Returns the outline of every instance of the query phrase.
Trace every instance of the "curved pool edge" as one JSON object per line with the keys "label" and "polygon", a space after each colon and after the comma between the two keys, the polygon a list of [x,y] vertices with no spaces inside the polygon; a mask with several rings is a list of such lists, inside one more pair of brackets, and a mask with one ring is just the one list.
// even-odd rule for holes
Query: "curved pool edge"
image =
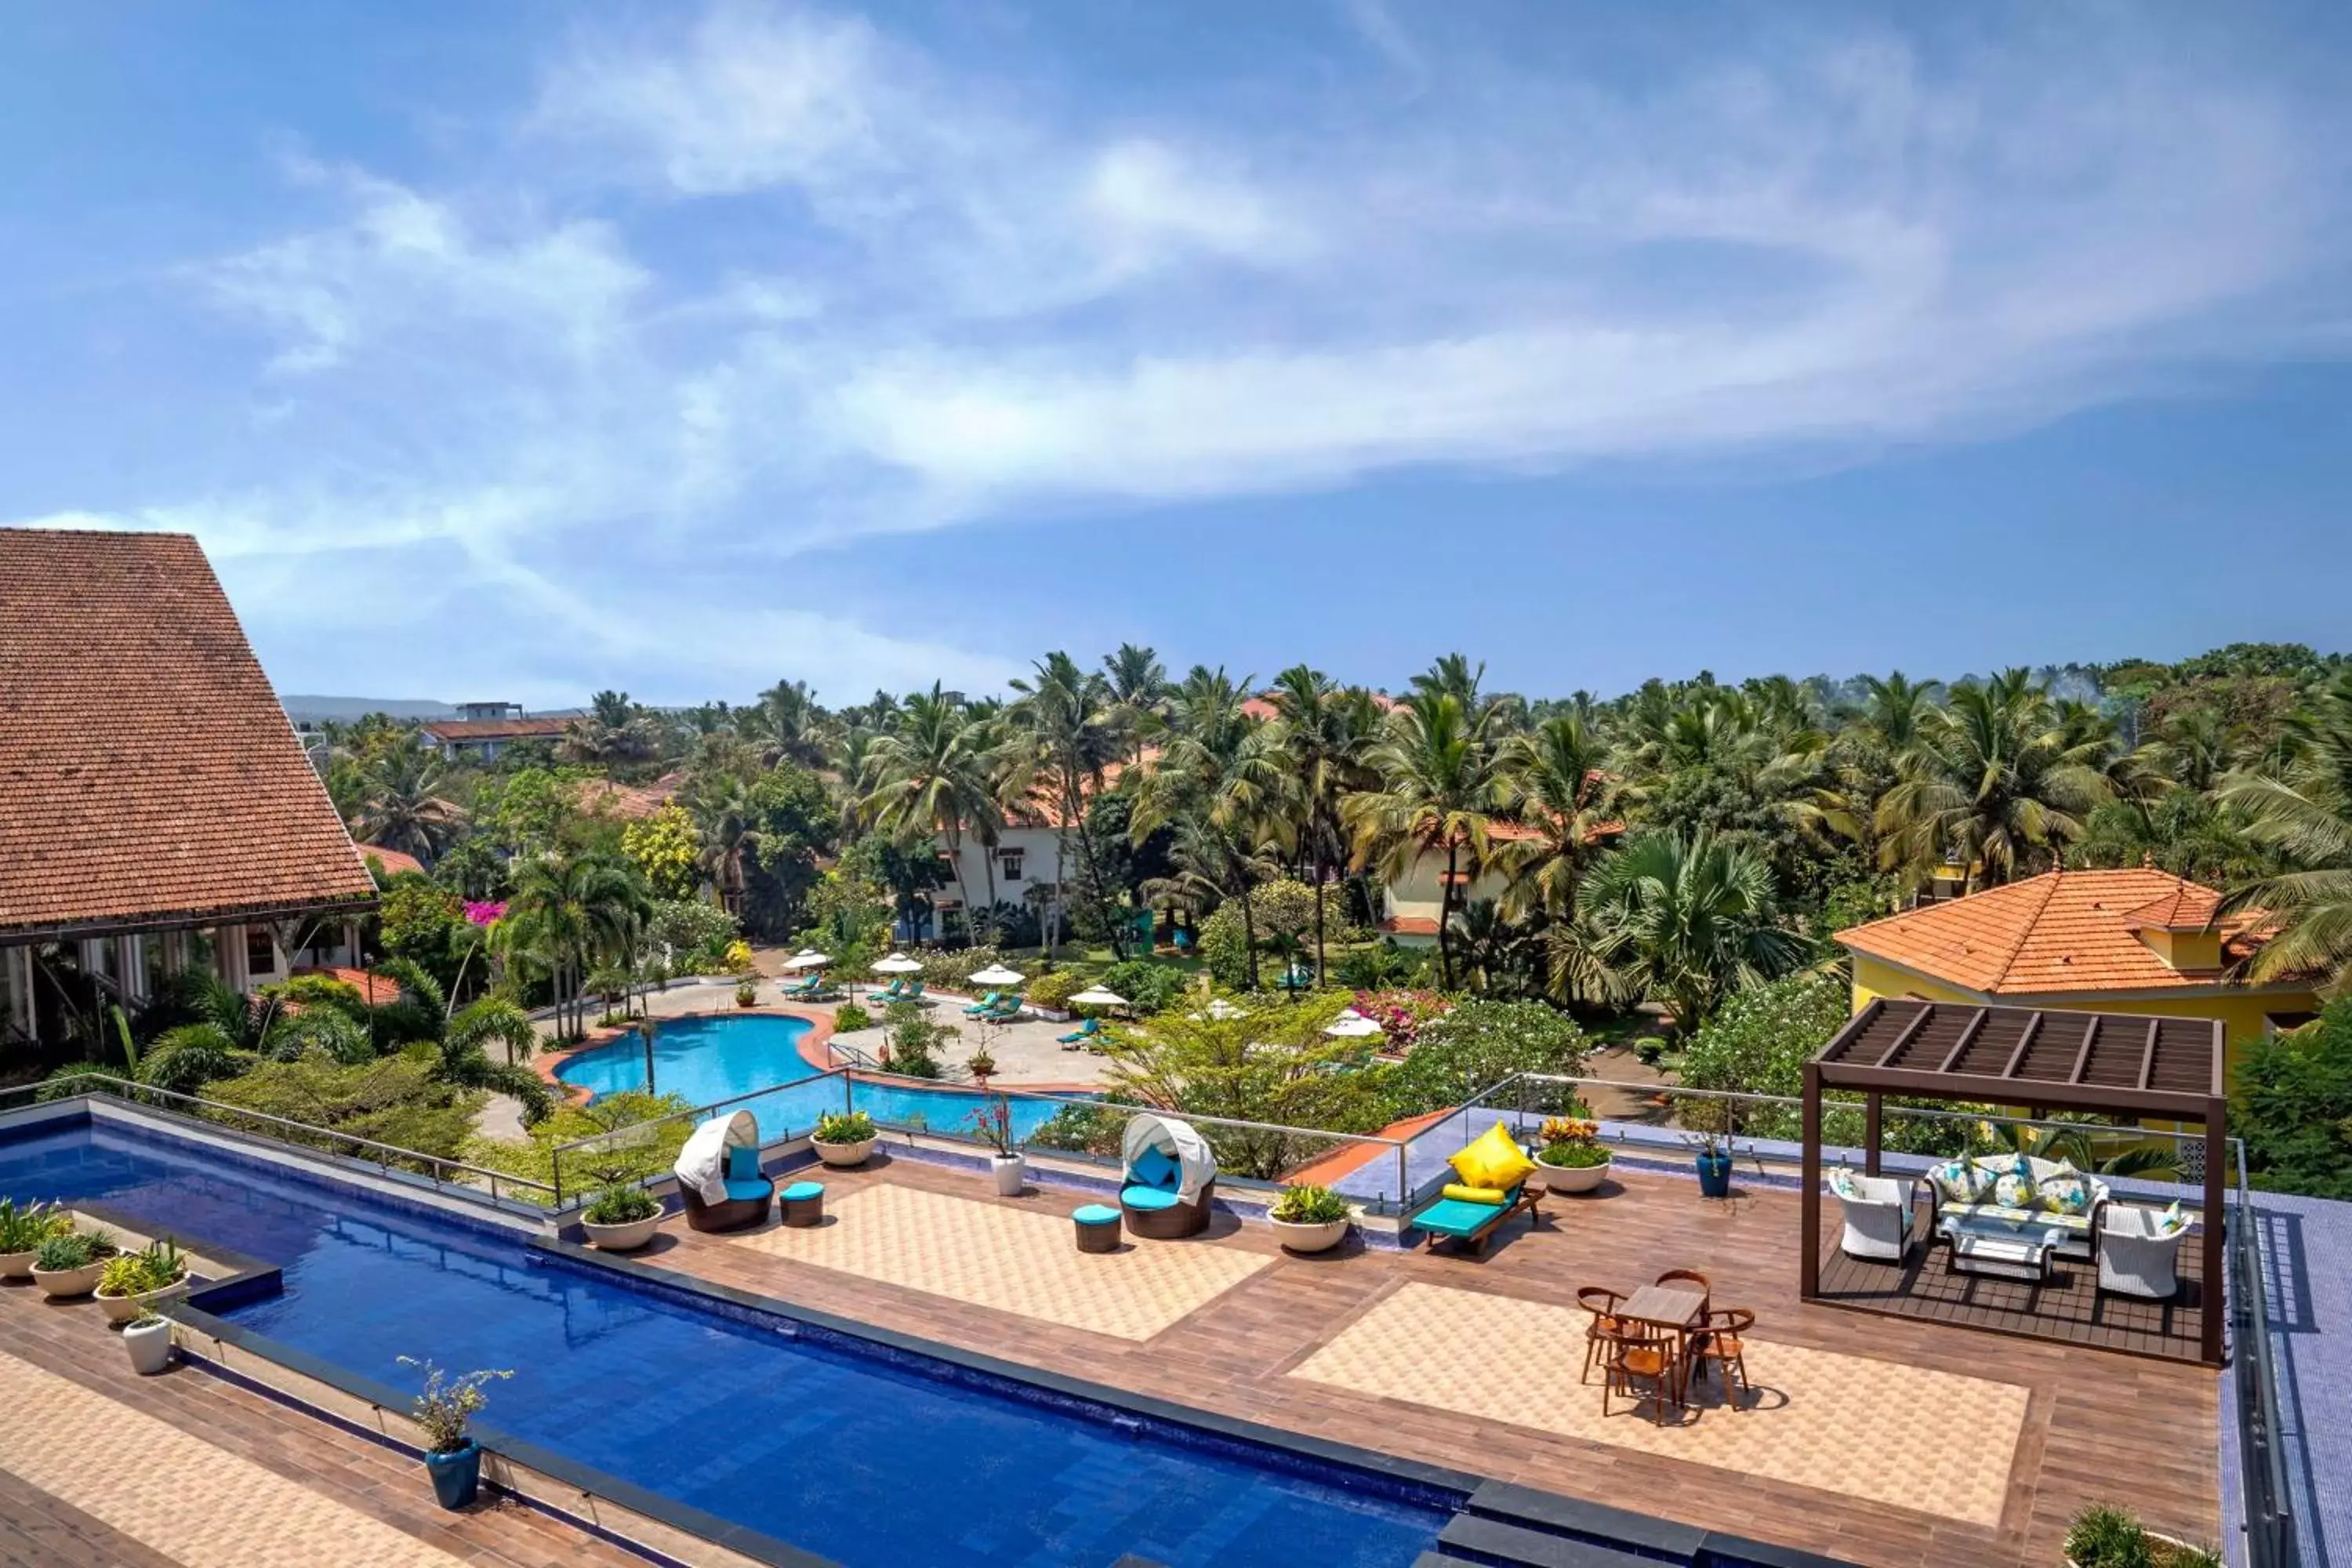
{"label": "curved pool edge", "polygon": [[[657,1026],[671,1020],[778,1016],[799,1020],[810,1027],[794,1044],[803,1061],[820,1073],[832,1070],[828,1043],[835,1031],[833,1016],[788,1006],[764,1004],[749,1008],[725,1007],[667,1014],[646,1020]],[[537,1053],[530,1065],[561,1100],[576,1105],[588,1103],[593,1097],[592,1089],[561,1078],[558,1069],[576,1057],[613,1045],[625,1035],[635,1032],[637,1024],[593,1029],[578,1044]]]}

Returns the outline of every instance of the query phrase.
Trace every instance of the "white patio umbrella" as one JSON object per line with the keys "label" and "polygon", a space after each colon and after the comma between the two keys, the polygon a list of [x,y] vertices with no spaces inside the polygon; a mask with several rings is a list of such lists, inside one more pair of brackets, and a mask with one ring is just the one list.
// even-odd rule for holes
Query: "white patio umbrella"
{"label": "white patio umbrella", "polygon": [[788,970],[802,970],[821,968],[832,963],[832,956],[820,953],[809,949],[804,949],[783,963],[782,967]]}
{"label": "white patio umbrella", "polygon": [[901,974],[919,972],[922,966],[919,961],[912,960],[903,953],[895,952],[872,965],[872,971],[877,973],[887,974]]}
{"label": "white patio umbrella", "polygon": [[1107,988],[1097,984],[1073,995],[1070,999],[1075,1004],[1102,1006],[1128,1006],[1128,1001]]}
{"label": "white patio umbrella", "polygon": [[1204,1013],[1197,1012],[1188,1015],[1192,1020],[1198,1021],[1205,1017],[1221,1021],[1226,1021],[1244,1016],[1245,1010],[1222,998],[1213,998],[1208,1005]]}
{"label": "white patio umbrella", "polygon": [[1380,1036],[1384,1032],[1376,1022],[1355,1012],[1351,1009],[1342,1014],[1322,1031],[1326,1036],[1345,1038],[1358,1038]]}
{"label": "white patio umbrella", "polygon": [[1021,973],[1001,964],[993,964],[969,976],[971,984],[991,987],[1003,987],[1020,984],[1025,977]]}

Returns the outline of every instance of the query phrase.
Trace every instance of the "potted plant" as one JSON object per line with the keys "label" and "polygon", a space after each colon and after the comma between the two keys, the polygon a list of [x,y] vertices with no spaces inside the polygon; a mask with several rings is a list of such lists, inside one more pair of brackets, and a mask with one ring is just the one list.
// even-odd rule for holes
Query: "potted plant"
{"label": "potted plant", "polygon": [[1013,1133],[1008,1100],[1001,1094],[992,1096],[987,1105],[972,1113],[968,1121],[981,1141],[992,1148],[991,1169],[999,1194],[1017,1197],[1024,1190],[1025,1179],[1025,1162]]}
{"label": "potted plant", "polygon": [[1702,1195],[1710,1198],[1726,1198],[1729,1197],[1733,1154],[1731,1141],[1727,1133],[1710,1129],[1698,1131],[1686,1136],[1686,1140],[1696,1150],[1696,1163]]}
{"label": "potted plant", "polygon": [[968,1069],[975,1083],[985,1089],[988,1079],[996,1073],[998,1064],[986,1047],[982,1047],[973,1052],[967,1061]]}
{"label": "potted plant", "polygon": [[869,1156],[879,1134],[867,1112],[862,1111],[822,1115],[812,1135],[812,1142],[824,1164],[843,1169],[862,1164]]}
{"label": "potted plant", "polygon": [[622,1183],[604,1188],[582,1213],[582,1225],[589,1242],[602,1251],[629,1251],[649,1245],[657,1233],[663,1212],[662,1205],[641,1187]]}
{"label": "potted plant", "polygon": [[2219,1553],[2146,1529],[2129,1511],[2110,1505],[2094,1505],[2074,1515],[2063,1543],[2069,1568],[2221,1568],[2223,1561]]}
{"label": "potted plant", "polygon": [[735,992],[735,1001],[739,1008],[749,1008],[756,1005],[757,998],[756,982],[749,976],[739,980]]}
{"label": "potted plant", "polygon": [[153,1242],[137,1253],[118,1256],[104,1264],[95,1294],[109,1321],[129,1323],[158,1300],[184,1290],[188,1276],[187,1264],[169,1237]]}
{"label": "potted plant", "polygon": [[478,1488],[480,1450],[468,1430],[471,1418],[488,1404],[482,1384],[492,1379],[511,1377],[511,1371],[480,1370],[451,1379],[431,1361],[401,1356],[400,1363],[423,1369],[425,1383],[412,1406],[412,1416],[424,1430],[427,1445],[425,1462],[440,1506],[450,1510],[467,1508],[474,1501]]}
{"label": "potted plant", "polygon": [[140,1375],[157,1375],[168,1367],[173,1346],[171,1322],[148,1307],[142,1306],[124,1327],[121,1337],[134,1372]]}
{"label": "potted plant", "polygon": [[98,1284],[107,1263],[117,1250],[104,1232],[54,1235],[39,1246],[31,1276],[46,1296],[58,1300],[89,1294]]}
{"label": "potted plant", "polygon": [[1297,1254],[1312,1254],[1326,1251],[1339,1244],[1348,1232],[1351,1212],[1346,1200],[1327,1187],[1311,1184],[1288,1186],[1268,1211],[1269,1222],[1283,1247]]}
{"label": "potted plant", "polygon": [[19,1206],[11,1200],[0,1198],[0,1279],[30,1279],[41,1244],[54,1237],[71,1233],[72,1220],[70,1214],[52,1205],[33,1203]]}
{"label": "potted plant", "polygon": [[1556,1194],[1586,1194],[1597,1189],[1611,1170],[1611,1152],[1600,1142],[1598,1121],[1591,1119],[1586,1107],[1580,1101],[1573,1107],[1574,1115],[1547,1119],[1540,1127],[1540,1146],[1535,1157],[1542,1170],[1546,1189]]}

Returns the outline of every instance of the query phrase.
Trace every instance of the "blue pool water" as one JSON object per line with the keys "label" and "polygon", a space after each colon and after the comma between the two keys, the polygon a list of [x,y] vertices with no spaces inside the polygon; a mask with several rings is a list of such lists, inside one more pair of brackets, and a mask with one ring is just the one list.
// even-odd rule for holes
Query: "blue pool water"
{"label": "blue pool water", "polygon": [[0,1142],[0,1196],[92,1199],[281,1266],[286,1291],[226,1314],[249,1329],[394,1388],[414,1383],[397,1355],[428,1356],[453,1369],[512,1368],[484,1418],[504,1431],[667,1497],[856,1568],[1108,1568],[1127,1552],[1183,1568],[1258,1563],[1345,1568],[1401,1568],[1427,1548],[1444,1521],[1441,1511],[1144,1436],[853,1353],[793,1341],[541,1255],[481,1226],[417,1213],[331,1181],[266,1171],[171,1138],[82,1122]]}
{"label": "blue pool water", "polygon": [[[919,1088],[852,1080],[846,1095],[841,1079],[816,1080],[819,1071],[802,1057],[797,1047],[812,1025],[799,1017],[758,1014],[666,1019],[656,1026],[652,1066],[653,1089],[701,1106],[779,1085],[790,1086],[746,1103],[760,1121],[763,1138],[772,1140],[809,1130],[822,1113],[863,1110],[879,1122],[949,1133],[964,1131],[989,1097],[967,1089]],[[569,1058],[556,1068],[557,1076],[596,1095],[646,1088],[646,1054],[640,1036],[633,1034]],[[1016,1136],[1025,1139],[1054,1114],[1057,1106],[1013,1098],[1008,1100]]]}

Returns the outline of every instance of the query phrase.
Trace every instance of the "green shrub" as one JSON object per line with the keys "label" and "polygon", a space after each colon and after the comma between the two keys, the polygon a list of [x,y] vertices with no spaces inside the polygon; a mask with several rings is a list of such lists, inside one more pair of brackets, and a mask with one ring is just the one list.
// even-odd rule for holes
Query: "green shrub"
{"label": "green shrub", "polygon": [[2231,1130],[2244,1137],[2253,1184],[2266,1189],[2339,1199],[2352,1198],[2352,998],[2328,1005],[2320,1018],[2291,1031],[2272,1035],[2247,1047],[2232,1089]]}
{"label": "green shrub", "polygon": [[870,1013],[863,1006],[855,1003],[843,1003],[836,1008],[834,1016],[835,1033],[848,1033],[870,1027],[873,1020]]}
{"label": "green shrub", "polygon": [[1110,1106],[1064,1106],[1036,1130],[1028,1140],[1030,1146],[1083,1152],[1108,1159],[1119,1155],[1126,1123],[1134,1113],[1130,1109]]}
{"label": "green shrub", "polygon": [[1350,1212],[1347,1200],[1327,1187],[1314,1184],[1288,1186],[1268,1211],[1272,1218],[1288,1223],[1302,1224],[1323,1224],[1348,1218]]}
{"label": "green shrub", "polygon": [[1544,1003],[1472,998],[1422,1022],[1409,1056],[1388,1073],[1384,1085],[1387,1114],[1391,1121],[1459,1104],[1517,1072],[1573,1076],[1580,1069],[1589,1041],[1572,1019]]}
{"label": "green shrub", "polygon": [[821,1116],[811,1136],[814,1142],[833,1145],[856,1144],[876,1137],[878,1131],[869,1114],[862,1110],[844,1113],[827,1113]]}
{"label": "green shrub", "polygon": [[1134,959],[1111,965],[1099,975],[1099,982],[1110,991],[1125,998],[1139,1013],[1154,1013],[1171,1005],[1181,997],[1191,981],[1190,973],[1177,966],[1147,959]]}
{"label": "green shrub", "polygon": [[[394,1056],[346,1066],[312,1054],[286,1062],[264,1061],[243,1076],[213,1083],[206,1095],[219,1102],[429,1155],[456,1159],[471,1134],[473,1121],[486,1097],[439,1079],[439,1047],[427,1043]],[[347,1155],[359,1152],[348,1142],[267,1124],[269,1136]],[[205,1112],[230,1126],[256,1127],[229,1111]]]}
{"label": "green shrub", "polygon": [[616,1184],[605,1187],[582,1213],[585,1222],[601,1225],[620,1225],[651,1217],[661,1211],[661,1204],[641,1187],[628,1184]]}
{"label": "green shrub", "polygon": [[0,1198],[0,1253],[33,1252],[52,1237],[70,1234],[73,1221],[70,1213],[56,1205],[34,1202],[20,1206],[11,1199]]}
{"label": "green shrub", "polygon": [[2100,1505],[2083,1509],[2071,1521],[2064,1543],[2065,1553],[2081,1568],[2153,1568],[2157,1561],[2144,1529],[2132,1514],[2117,1507]]}
{"label": "green shrub", "polygon": [[1249,951],[1238,905],[1230,900],[1210,914],[1199,926],[1196,951],[1217,984],[1229,989],[1243,989],[1248,983]]}
{"label": "green shrub", "polygon": [[1070,1011],[1070,997],[1096,984],[1095,979],[1084,971],[1073,968],[1062,968],[1028,981],[1024,990],[1024,1000],[1033,1006],[1057,1012]]}
{"label": "green shrub", "polygon": [[[607,1094],[587,1106],[563,1105],[528,1130],[527,1141],[520,1143],[482,1138],[469,1140],[465,1155],[471,1163],[553,1185],[556,1176],[554,1149],[583,1139],[602,1137],[600,1142],[562,1156],[562,1184],[568,1193],[642,1180],[668,1171],[693,1128],[684,1113],[694,1108],[681,1096],[624,1091]],[[530,1201],[547,1201],[546,1193],[517,1194]]]}
{"label": "green shrub", "polygon": [[37,1251],[36,1267],[47,1272],[84,1268],[100,1258],[110,1255],[113,1249],[100,1233],[70,1233],[52,1236],[41,1242]]}
{"label": "green shrub", "polygon": [[886,1043],[880,1064],[887,1071],[916,1078],[937,1079],[941,1075],[937,1053],[945,1041],[961,1036],[957,1026],[933,1021],[918,1003],[899,1003],[891,1005],[886,1011]]}

